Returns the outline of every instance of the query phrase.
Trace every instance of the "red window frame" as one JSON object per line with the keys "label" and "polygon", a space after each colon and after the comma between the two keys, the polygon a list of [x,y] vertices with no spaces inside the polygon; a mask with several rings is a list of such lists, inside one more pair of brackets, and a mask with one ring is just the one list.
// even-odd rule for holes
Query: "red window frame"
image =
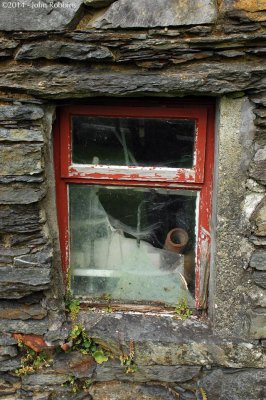
{"label": "red window frame", "polygon": [[[54,157],[56,184],[57,213],[58,217],[60,246],[61,250],[62,267],[66,282],[69,263],[69,239],[68,200],[68,184],[75,183],[90,185],[140,186],[151,187],[165,187],[173,189],[188,189],[200,192],[199,198],[198,217],[196,232],[197,237],[196,254],[195,299],[197,309],[207,309],[207,296],[210,261],[211,231],[212,200],[214,154],[214,105],[212,101],[200,99],[199,101],[179,101],[175,100],[150,102],[146,100],[118,101],[114,100],[103,104],[80,105],[62,107],[59,109],[54,131]],[[131,117],[196,119],[196,131],[194,155],[195,165],[191,169],[174,168],[135,167],[99,166],[92,165],[88,166],[72,163],[71,117],[75,115],[94,116]]]}

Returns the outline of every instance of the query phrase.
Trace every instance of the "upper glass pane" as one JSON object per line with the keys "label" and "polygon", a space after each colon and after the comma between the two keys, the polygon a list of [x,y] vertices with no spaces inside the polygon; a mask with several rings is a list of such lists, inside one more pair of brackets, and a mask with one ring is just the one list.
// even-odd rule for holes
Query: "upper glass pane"
{"label": "upper glass pane", "polygon": [[155,167],[184,168],[192,168],[194,160],[193,158],[195,137],[195,120],[183,119],[155,118],[138,118],[90,116],[72,116],[72,162],[82,164],[96,164],[107,165]]}
{"label": "upper glass pane", "polygon": [[180,299],[186,298],[190,305],[194,305],[195,267],[195,223],[197,191],[147,188],[117,187],[109,187],[72,184],[69,186],[70,218],[70,266],[73,294],[102,299],[107,297],[118,301],[135,302],[159,302],[164,304],[173,305]]}

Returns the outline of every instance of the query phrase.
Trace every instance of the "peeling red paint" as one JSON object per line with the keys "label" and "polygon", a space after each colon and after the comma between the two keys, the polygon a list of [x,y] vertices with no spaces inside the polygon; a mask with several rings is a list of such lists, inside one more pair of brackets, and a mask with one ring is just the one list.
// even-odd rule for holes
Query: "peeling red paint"
{"label": "peeling red paint", "polygon": [[[118,106],[97,106],[99,105],[66,107],[61,110],[59,119],[55,128],[55,161],[57,192],[57,208],[60,231],[60,242],[63,268],[66,277],[69,264],[69,253],[68,244],[69,240],[68,227],[68,183],[80,183],[90,185],[110,185],[125,186],[166,187],[170,189],[180,188],[199,191],[200,195],[199,206],[196,261],[196,308],[206,307],[201,302],[201,288],[202,274],[205,269],[205,265],[209,264],[209,248],[202,259],[201,255],[203,242],[200,236],[200,229],[208,233],[208,243],[210,244],[211,197],[212,189],[212,176],[214,157],[214,106],[201,99],[200,104],[195,102],[186,103],[179,106],[174,104],[176,100],[166,107],[156,106],[147,106],[147,101],[141,106],[131,106],[125,103]],[[99,115],[123,117],[178,118],[194,119],[196,123],[196,129],[194,153],[194,166],[189,169],[129,166],[114,166],[92,165],[73,164],[71,158],[72,149],[71,128],[71,121],[72,115]]]}

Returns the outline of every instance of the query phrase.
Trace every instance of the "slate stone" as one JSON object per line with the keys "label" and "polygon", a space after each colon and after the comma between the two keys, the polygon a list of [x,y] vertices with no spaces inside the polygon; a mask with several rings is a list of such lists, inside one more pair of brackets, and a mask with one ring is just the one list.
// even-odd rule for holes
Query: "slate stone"
{"label": "slate stone", "polygon": [[16,48],[19,44],[19,41],[13,40],[14,39],[9,39],[2,37],[0,39],[0,50],[12,49]]}
{"label": "slate stone", "polygon": [[37,304],[21,304],[8,301],[1,301],[0,306],[0,319],[13,319],[17,320],[19,319],[23,320],[34,319],[38,319],[36,320],[42,319],[47,315],[47,311],[42,308],[41,305]]}
{"label": "slate stone", "polygon": [[234,370],[226,369],[222,370],[218,369],[211,372],[198,382],[198,386],[205,389],[208,399],[235,400],[247,400],[264,399],[266,395],[265,374],[265,370],[261,369],[254,369],[242,370],[232,369]]}
{"label": "slate stone", "polygon": [[7,358],[14,357],[18,354],[17,348],[14,346],[0,346],[0,357],[3,359]]}
{"label": "slate stone", "polygon": [[52,371],[46,371],[45,373],[39,372],[33,374],[29,374],[22,377],[22,382],[24,389],[28,389],[44,387],[49,387],[52,385],[62,385],[68,381],[69,381],[69,374],[56,374]]}
{"label": "slate stone", "polygon": [[71,370],[71,374],[77,378],[90,378],[94,372],[96,368],[96,363],[93,358],[89,355],[84,355],[76,351],[73,351],[69,353],[60,353],[54,357],[53,368],[57,374],[68,374]]}
{"label": "slate stone", "polygon": [[260,310],[250,312],[250,331],[249,331],[251,339],[265,339],[266,337],[266,310],[264,309],[258,309]]}
{"label": "slate stone", "polygon": [[6,267],[0,267],[0,298],[17,298],[22,297],[31,293],[35,291],[40,291],[48,288],[51,279],[50,275],[50,270],[47,268],[43,268],[27,267],[23,268],[12,266],[8,266]]}
{"label": "slate stone", "polygon": [[249,176],[253,178],[259,182],[263,184],[266,184],[266,159],[264,160],[258,161],[254,161],[250,166]]}
{"label": "slate stone", "polygon": [[53,60],[51,59],[65,58],[69,59],[86,61],[99,60],[112,60],[113,58],[111,51],[105,47],[86,44],[76,43],[57,41],[46,41],[44,42],[32,43],[23,45],[18,51],[16,55],[15,59],[19,60],[28,59],[34,59],[43,58]]}
{"label": "slate stone", "polygon": [[256,250],[252,255],[251,257],[250,264],[251,267],[256,269],[259,270],[266,271],[266,250]]}
{"label": "slate stone", "polygon": [[45,334],[48,329],[49,325],[49,323],[47,320],[35,321],[30,320],[26,321],[18,320],[12,320],[0,319],[0,330],[3,332],[17,333],[30,334],[41,335]]}
{"label": "slate stone", "polygon": [[[21,247],[15,247],[17,248],[4,246],[1,245],[0,248],[0,259],[2,263],[7,262],[13,261],[13,257],[18,256],[26,254],[30,252],[30,248],[25,246]],[[6,261],[3,260],[6,259]],[[4,243],[4,238],[3,241]]]}
{"label": "slate stone", "polygon": [[16,359],[9,359],[11,360],[1,361],[0,364],[0,372],[2,372],[11,371],[16,369],[20,367],[20,360]]}
{"label": "slate stone", "polygon": [[84,4],[90,7],[95,8],[100,8],[108,6],[114,2],[118,0],[84,0]]}
{"label": "slate stone", "polygon": [[192,25],[214,23],[217,17],[216,2],[212,0],[198,0],[196,4],[194,0],[188,0],[185,2],[182,0],[156,0],[156,3],[152,0],[136,0],[132,1],[126,0],[120,0],[113,3],[102,16],[92,22],[92,26],[98,28],[148,28],[161,26],[162,27],[185,25]]}
{"label": "slate stone", "polygon": [[43,117],[44,116],[44,112],[43,111],[40,107],[33,105],[15,105],[11,106],[0,106],[0,121],[7,121],[12,120],[16,121],[27,120],[37,120]]}
{"label": "slate stone", "polygon": [[169,388],[155,383],[140,384],[125,382],[109,382],[107,383],[95,383],[90,390],[93,400],[125,400],[125,398],[128,400],[176,400],[180,397],[173,390],[169,390]]}
{"label": "slate stone", "polygon": [[138,364],[138,370],[133,374],[125,374],[124,367],[120,365],[120,363],[114,361],[110,361],[101,365],[97,365],[95,380],[100,382],[117,380],[122,381],[146,382],[150,381],[167,382],[183,382],[188,381],[196,377],[200,373],[201,367],[195,366],[183,366],[175,365],[177,366],[155,365],[151,366],[143,365]]}
{"label": "slate stone", "polygon": [[16,144],[12,145],[0,145],[0,169],[2,175],[22,175],[27,174],[32,175],[41,173],[43,169],[42,164],[42,147],[36,143],[36,145],[32,144],[24,145],[26,144]]}
{"label": "slate stone", "polygon": [[95,96],[124,96],[137,95],[141,96],[151,94],[155,95],[200,94],[220,95],[236,91],[246,90],[258,85],[266,88],[265,70],[263,64],[246,61],[230,63],[210,63],[202,62],[194,63],[189,67],[183,66],[163,73],[153,72],[140,72],[136,74],[135,70],[130,68],[126,70],[114,69],[108,71],[90,68],[90,70],[85,66],[52,65],[48,66],[27,68],[23,67],[6,70],[2,68],[0,76],[0,89],[16,88],[17,90],[26,91],[31,94],[43,97],[56,99]]}
{"label": "slate stone", "polygon": [[189,319],[185,321],[178,320],[168,317],[115,313],[105,314],[93,313],[81,310],[79,314],[79,320],[87,330],[92,337],[111,348],[115,354],[120,355],[121,351],[121,339],[123,344],[126,348],[133,339],[135,351],[135,360],[137,364],[144,365],[192,365],[196,366],[205,365],[220,365],[231,368],[252,367],[260,368],[264,367],[266,360],[266,355],[261,354],[261,349],[256,347],[248,342],[236,340],[228,342],[217,336],[213,335],[209,325],[197,320]]}
{"label": "slate stone", "polygon": [[37,202],[43,198],[46,192],[44,187],[42,187],[39,185],[25,184],[17,183],[10,185],[0,184],[0,204],[28,204]]}
{"label": "slate stone", "polygon": [[41,174],[37,174],[33,176],[27,175],[15,175],[0,176],[0,183],[12,183],[16,182],[35,183],[41,183],[44,181],[44,177],[43,173]]}
{"label": "slate stone", "polygon": [[15,142],[21,142],[19,141],[28,142],[34,142],[38,141],[39,142],[43,142],[44,138],[43,139],[43,134],[44,133],[39,130],[29,129],[8,129],[0,128],[0,141]]}
{"label": "slate stone", "polygon": [[0,346],[8,346],[12,345],[17,344],[17,342],[13,337],[12,335],[11,337],[11,334],[5,332],[4,334],[4,332],[0,332]]}
{"label": "slate stone", "polygon": [[40,291],[48,288],[51,278],[51,264],[52,256],[50,250],[44,250],[44,251],[29,255],[24,255],[19,257],[15,257],[14,261],[14,265],[5,267],[0,267],[0,297],[5,298],[18,298],[35,291]]}
{"label": "slate stone", "polygon": [[36,2],[29,0],[24,0],[19,6],[10,8],[4,8],[2,4],[1,8],[0,21],[1,30],[6,31],[51,31],[55,30],[60,31],[67,29],[71,24],[75,24],[76,17],[77,19],[81,11],[81,5],[83,4],[83,0],[67,0],[63,2],[58,1],[52,2],[48,0],[44,0]]}
{"label": "slate stone", "polygon": [[266,289],[266,272],[264,271],[255,271],[252,276],[253,280],[255,283],[257,285],[265,289]]}
{"label": "slate stone", "polygon": [[42,227],[41,224],[44,222],[41,217],[39,207],[35,204],[30,205],[16,205],[4,206],[0,207],[1,233],[23,233],[27,234],[40,231]]}
{"label": "slate stone", "polygon": [[252,214],[250,220],[254,223],[255,227],[255,234],[258,236],[266,236],[266,198],[264,198],[256,208],[254,212]]}

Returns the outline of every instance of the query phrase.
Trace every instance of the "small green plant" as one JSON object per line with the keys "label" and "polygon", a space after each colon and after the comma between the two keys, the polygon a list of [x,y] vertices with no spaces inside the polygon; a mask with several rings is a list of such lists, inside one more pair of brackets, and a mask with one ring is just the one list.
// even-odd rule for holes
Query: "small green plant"
{"label": "small green plant", "polygon": [[196,396],[197,400],[208,400],[208,398],[205,390],[201,387],[200,386],[196,392]]}
{"label": "small green plant", "polygon": [[123,366],[125,367],[124,371],[126,374],[130,373],[134,373],[138,371],[137,365],[134,360],[134,343],[132,339],[131,338],[130,343],[129,354],[122,353],[120,357],[121,366]]}
{"label": "small green plant", "polygon": [[22,355],[21,360],[21,366],[15,372],[17,376],[20,376],[25,375],[29,373],[32,373],[44,367],[49,367],[51,362],[50,358],[47,353],[43,351],[39,353],[36,352],[28,347],[20,341],[18,341],[18,346]]}
{"label": "small green plant", "polygon": [[62,386],[67,387],[69,387],[74,394],[75,392],[75,394],[82,391],[82,390],[85,391],[87,390],[92,386],[93,382],[91,379],[82,380],[72,375],[70,375],[67,380]]}
{"label": "small green plant", "polygon": [[102,364],[102,363],[107,361],[112,355],[104,349],[91,338],[87,334],[84,328],[79,324],[73,326],[70,332],[68,340],[72,342],[71,350],[76,350],[83,354],[90,354],[98,364]]}
{"label": "small green plant", "polygon": [[192,312],[189,308],[188,306],[187,299],[185,298],[179,300],[175,307],[175,314],[183,320],[185,320],[189,318],[193,313]]}
{"label": "small green plant", "polygon": [[73,322],[75,322],[79,313],[80,309],[80,302],[79,300],[74,298],[72,293],[70,287],[68,287],[65,298],[65,301],[66,311],[69,312],[70,317]]}

